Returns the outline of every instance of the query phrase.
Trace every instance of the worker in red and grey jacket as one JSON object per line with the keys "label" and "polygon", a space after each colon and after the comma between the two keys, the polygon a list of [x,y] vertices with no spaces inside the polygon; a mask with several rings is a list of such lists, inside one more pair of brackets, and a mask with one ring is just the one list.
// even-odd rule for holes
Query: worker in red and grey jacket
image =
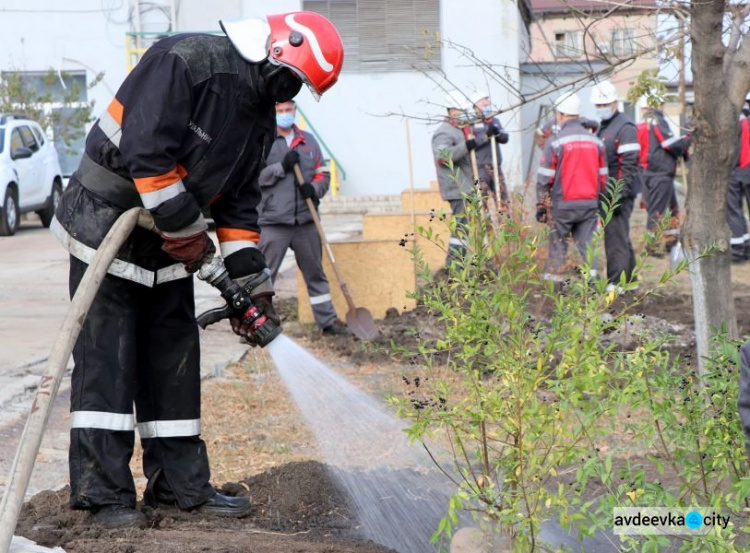
{"label": "worker in red and grey jacket", "polygon": [[591,93],[590,101],[594,105],[601,122],[597,135],[604,142],[608,167],[609,181],[605,194],[604,202],[611,206],[611,217],[604,229],[605,251],[607,262],[608,291],[619,289],[623,274],[626,282],[630,282],[636,263],[635,253],[630,237],[630,217],[632,213],[635,198],[641,189],[641,169],[639,163],[640,145],[638,141],[636,126],[630,118],[618,111],[618,95],[615,86],[609,81],[602,81],[594,86]]}
{"label": "worker in red and grey jacket", "polygon": [[[555,103],[556,119],[560,127],[559,132],[546,143],[538,169],[536,218],[538,222],[549,224],[551,228],[549,236],[549,257],[543,278],[558,282],[564,281],[561,273],[567,256],[568,240],[571,234],[583,259],[588,260],[587,252],[598,224],[599,198],[605,187],[608,173],[604,146],[601,141],[582,126],[580,119],[581,100],[577,94],[570,92],[560,96]],[[594,254],[590,264],[590,276],[597,276],[597,260]]]}
{"label": "worker in red and grey jacket", "polygon": [[691,140],[690,135],[682,136],[674,136],[663,112],[664,102],[658,96],[652,95],[648,98],[652,105],[645,114],[645,119],[640,125],[640,140],[642,155],[645,159],[644,178],[644,194],[648,212],[647,229],[652,232],[664,216],[668,214],[672,217],[668,229],[664,231],[664,240],[667,252],[677,243],[679,236],[679,222],[676,210],[671,205],[675,198],[674,180],[678,161],[687,156]]}
{"label": "worker in red and grey jacket", "polygon": [[748,95],[739,120],[738,146],[735,163],[730,178],[727,194],[727,221],[731,231],[731,245],[732,261],[737,263],[750,260],[750,235],[744,211],[744,204],[745,200],[750,206],[750,120],[750,95]]}
{"label": "worker in red and grey jacket", "polygon": [[[316,206],[329,189],[330,175],[327,163],[316,140],[312,134],[301,130],[295,125],[296,105],[294,101],[277,103],[275,108],[277,132],[267,160],[267,166],[261,171],[259,179],[262,193],[262,199],[259,209],[262,234],[260,248],[265,256],[274,282],[287,250],[291,247],[306,284],[315,321],[324,334],[351,335],[345,323],[338,319],[332,300],[329,284],[323,268],[321,240],[305,199],[311,199]],[[299,186],[294,170],[296,163],[300,168],[305,182]]]}
{"label": "worker in red and grey jacket", "polygon": [[[136,491],[129,466],[137,426],[143,448],[143,469],[148,482],[144,499],[153,506],[166,503],[207,514],[238,517],[250,514],[250,501],[219,494],[210,484],[206,445],[200,437],[200,346],[195,314],[192,274],[216,252],[201,210],[210,205],[227,271],[241,287],[267,268],[264,257],[256,247],[261,235],[256,207],[261,197],[258,176],[274,136],[274,103],[293,98],[305,83],[318,95],[335,84],[343,62],[343,46],[337,31],[327,19],[315,13],[301,12],[220,23],[227,36],[183,34],[163,39],[150,48],[126,79],[87,137],[84,156],[58,206],[52,229],[71,254],[70,289],[74,294],[96,249],[119,216],[132,207],[143,207],[151,212],[160,234],[137,228],[122,247],[99,289],[75,347],[71,394],[70,507],[92,511],[93,522],[110,527],[141,526],[148,521],[136,507]],[[273,288],[264,284],[252,290],[251,297],[268,318],[279,322],[271,302]],[[236,333],[252,339],[251,330],[235,319],[232,326]]]}

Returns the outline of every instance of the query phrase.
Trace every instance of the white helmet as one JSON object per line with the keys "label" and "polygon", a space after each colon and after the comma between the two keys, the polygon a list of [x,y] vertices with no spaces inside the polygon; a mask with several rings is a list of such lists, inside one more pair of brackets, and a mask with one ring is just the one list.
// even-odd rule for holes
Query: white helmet
{"label": "white helmet", "polygon": [[608,79],[595,85],[591,91],[590,100],[591,104],[598,105],[610,104],[618,100],[618,96],[616,88]]}
{"label": "white helmet", "polygon": [[457,109],[463,111],[467,111],[473,109],[473,106],[465,94],[459,90],[451,90],[446,94],[445,101],[445,107],[448,109]]}
{"label": "white helmet", "polygon": [[470,98],[472,104],[476,105],[479,101],[486,98],[489,99],[489,94],[485,91],[480,90],[472,94]]}
{"label": "white helmet", "polygon": [[750,93],[749,91],[746,95],[745,100],[746,102],[750,102]]}
{"label": "white helmet", "polygon": [[567,92],[559,96],[555,102],[555,109],[562,114],[567,115],[576,116],[580,115],[581,107],[581,100],[577,93],[570,91],[572,92]]}

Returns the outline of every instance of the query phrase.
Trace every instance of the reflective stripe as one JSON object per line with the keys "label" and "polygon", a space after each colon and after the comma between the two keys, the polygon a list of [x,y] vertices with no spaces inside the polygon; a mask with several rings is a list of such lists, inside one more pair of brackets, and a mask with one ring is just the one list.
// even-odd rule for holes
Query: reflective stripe
{"label": "reflective stripe", "polygon": [[680,232],[679,229],[668,229],[670,230],[665,230],[662,234],[665,236],[670,236],[679,235]]}
{"label": "reflective stripe", "polygon": [[677,142],[683,138],[680,136],[676,136],[665,140],[660,143],[661,147],[665,149],[668,149],[669,147]]}
{"label": "reflective stripe", "polygon": [[750,240],[750,233],[748,233],[743,236],[746,240]]}
{"label": "reflective stripe", "polygon": [[257,244],[260,240],[260,234],[255,231],[243,229],[223,227],[219,227],[216,231],[218,238],[220,242],[243,241],[251,241]]}
{"label": "reflective stripe", "polygon": [[188,273],[183,263],[177,263],[161,269],[156,270],[156,285],[184,278],[191,278],[192,274]]}
{"label": "reflective stripe", "polygon": [[141,438],[158,438],[181,437],[196,436],[200,435],[201,430],[200,419],[193,419],[189,420],[185,420],[149,421],[135,424]]}
{"label": "reflective stripe", "polygon": [[134,419],[133,414],[123,414],[95,411],[73,411],[71,414],[71,428],[89,428],[116,431],[134,431]]}
{"label": "reflective stripe", "polygon": [[542,167],[541,166],[538,170],[538,174],[544,176],[550,177],[554,177],[556,175],[556,171],[553,169]]}
{"label": "reflective stripe", "polygon": [[546,281],[557,282],[565,282],[563,277],[564,276],[547,273],[543,273],[542,275],[542,279]]}
{"label": "reflective stripe", "polygon": [[608,168],[604,167],[606,168],[600,168],[599,170],[599,174],[601,175],[605,175],[605,176],[609,174],[608,169]]}
{"label": "reflective stripe", "polygon": [[315,172],[316,174],[325,173],[329,172],[329,168],[327,165],[323,165],[319,167],[315,170]]}
{"label": "reflective stripe", "polygon": [[143,204],[146,209],[153,209],[155,208],[164,202],[173,198],[186,191],[185,187],[181,179],[178,181],[164,188],[151,192],[140,194]]}
{"label": "reflective stripe", "polygon": [[456,246],[466,247],[466,243],[462,240],[459,238],[455,237],[451,237],[449,240],[449,245]]}
{"label": "reflective stripe", "polygon": [[747,240],[747,235],[744,235],[740,237],[732,237],[730,240],[730,245],[735,245],[744,244]]}
{"label": "reflective stripe", "polygon": [[641,148],[640,144],[636,143],[629,144],[625,144],[618,147],[617,152],[620,154],[630,152],[640,152]]}
{"label": "reflective stripe", "polygon": [[331,294],[324,294],[322,295],[316,296],[312,296],[310,297],[310,301],[311,305],[317,305],[328,302],[332,301],[332,299]]}
{"label": "reflective stripe", "polygon": [[108,111],[105,111],[100,117],[98,123],[100,128],[111,142],[119,149],[122,132],[121,127]]}
{"label": "reflective stripe", "polygon": [[[154,283],[158,284],[181,278],[193,277],[185,269],[183,265],[179,263],[157,270],[156,275],[154,272],[129,262],[118,259],[114,259],[108,270],[108,274],[132,281],[147,287],[153,287]],[[69,235],[56,218],[53,219],[49,229],[52,233],[69,253],[85,263],[90,264],[96,254],[96,250],[80,242]]]}
{"label": "reflective stripe", "polygon": [[202,214],[200,214],[196,221],[184,228],[174,232],[163,232],[164,235],[174,238],[182,238],[192,236],[207,230],[208,226]]}
{"label": "reflective stripe", "polygon": [[561,145],[567,144],[567,143],[579,141],[595,143],[595,144],[600,145],[601,143],[600,139],[590,134],[577,134],[563,137],[558,139],[552,143],[552,147],[556,148]]}
{"label": "reflective stripe", "polygon": [[221,253],[224,258],[245,248],[257,248],[257,243],[247,240],[236,240],[238,241],[224,242],[220,242],[220,249]]}

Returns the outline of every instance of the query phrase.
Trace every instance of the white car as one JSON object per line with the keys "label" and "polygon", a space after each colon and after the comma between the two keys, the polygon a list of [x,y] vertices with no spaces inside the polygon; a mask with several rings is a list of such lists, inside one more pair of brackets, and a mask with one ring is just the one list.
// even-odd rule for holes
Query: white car
{"label": "white car", "polygon": [[12,236],[19,227],[21,214],[36,211],[45,227],[50,225],[63,190],[63,183],[58,154],[52,142],[47,139],[41,127],[35,122],[20,116],[8,115],[0,115],[0,236]]}

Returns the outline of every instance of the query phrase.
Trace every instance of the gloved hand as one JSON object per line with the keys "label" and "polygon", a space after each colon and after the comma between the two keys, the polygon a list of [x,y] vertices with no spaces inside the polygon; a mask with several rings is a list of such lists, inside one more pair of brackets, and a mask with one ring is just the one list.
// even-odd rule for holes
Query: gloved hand
{"label": "gloved hand", "polygon": [[497,137],[500,133],[500,129],[495,125],[491,123],[488,123],[486,129],[486,136],[489,138],[495,136]]}
{"label": "gloved hand", "polygon": [[163,240],[162,250],[175,260],[184,264],[186,269],[190,273],[194,273],[199,269],[205,260],[212,258],[216,251],[215,246],[206,231],[202,231],[194,235],[185,237],[177,237],[171,236],[165,233],[160,234]]}
{"label": "gloved hand", "polygon": [[[264,269],[263,271],[240,278],[234,280],[235,282],[248,293],[252,302],[266,317],[277,325],[280,325],[281,321],[274,308],[272,302],[272,297],[275,295],[269,269]],[[232,318],[230,321],[233,331],[240,336],[246,339],[249,344],[256,346],[253,333],[250,325],[242,323],[238,318]]]}
{"label": "gloved hand", "polygon": [[548,213],[546,205],[539,204],[537,205],[535,217],[537,222],[542,223],[547,223],[547,213]]}
{"label": "gloved hand", "polygon": [[291,150],[287,152],[281,162],[281,166],[286,173],[293,171],[294,165],[299,163],[300,158],[299,153],[295,150]]}
{"label": "gloved hand", "polygon": [[316,197],[316,191],[313,185],[309,182],[305,182],[299,186],[300,190],[300,194],[303,199],[308,199],[306,198],[315,199]]}
{"label": "gloved hand", "polygon": [[471,151],[475,150],[477,146],[476,140],[472,138],[466,140],[465,143],[468,150]]}

